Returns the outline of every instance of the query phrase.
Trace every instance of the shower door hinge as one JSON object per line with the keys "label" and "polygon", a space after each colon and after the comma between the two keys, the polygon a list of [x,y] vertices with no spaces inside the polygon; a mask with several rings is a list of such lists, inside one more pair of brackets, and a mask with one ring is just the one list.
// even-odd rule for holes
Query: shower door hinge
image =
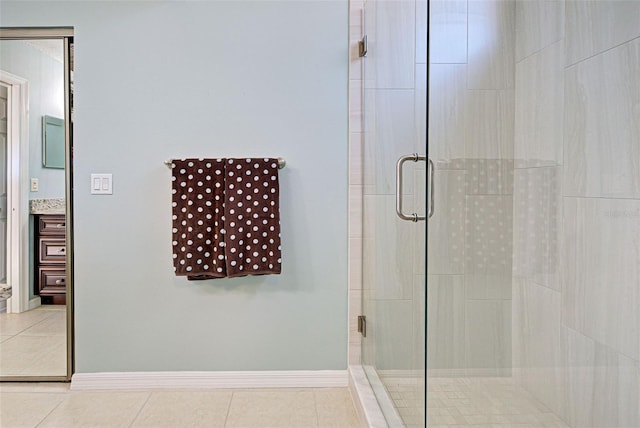
{"label": "shower door hinge", "polygon": [[359,316],[358,317],[358,328],[357,326],[358,332],[360,332],[364,338],[365,336],[366,338],[366,316],[362,315],[361,315]]}
{"label": "shower door hinge", "polygon": [[367,55],[368,49],[368,42],[367,35],[364,35],[361,41],[358,42],[359,48],[359,57],[364,57]]}

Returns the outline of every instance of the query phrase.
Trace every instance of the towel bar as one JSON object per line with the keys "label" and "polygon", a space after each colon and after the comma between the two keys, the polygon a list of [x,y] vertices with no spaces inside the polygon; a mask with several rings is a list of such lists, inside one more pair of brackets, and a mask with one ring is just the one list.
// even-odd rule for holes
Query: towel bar
{"label": "towel bar", "polygon": [[[285,167],[286,163],[285,159],[281,157],[278,157],[278,169],[282,169]],[[173,160],[171,159],[167,159],[169,160],[164,161],[164,163],[167,167],[171,168],[172,162]]]}

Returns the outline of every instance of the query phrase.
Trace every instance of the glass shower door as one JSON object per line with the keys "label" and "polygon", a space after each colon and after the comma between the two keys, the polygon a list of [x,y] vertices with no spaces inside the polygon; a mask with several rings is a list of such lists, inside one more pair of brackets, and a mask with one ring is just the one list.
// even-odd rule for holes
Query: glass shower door
{"label": "glass shower door", "polygon": [[640,2],[595,0],[430,0],[428,154],[435,164],[435,215],[428,221],[427,296],[427,425],[475,426],[640,427],[640,158]]}
{"label": "glass shower door", "polygon": [[[363,339],[362,358],[364,368],[389,426],[424,426],[425,356],[425,272],[426,234],[424,217],[426,213],[426,113],[426,35],[421,43],[416,43],[416,30],[426,25],[426,14],[420,21],[417,14],[427,11],[424,7],[416,12],[416,1],[367,0],[365,4],[365,32],[368,38],[368,52],[364,60],[364,120],[363,271],[363,313],[366,317],[366,335]],[[401,207],[405,220],[395,212]]]}
{"label": "glass shower door", "polygon": [[11,285],[7,280],[7,189],[7,137],[8,125],[7,121],[8,115],[8,89],[5,85],[0,85],[0,301],[4,301],[11,296]]}

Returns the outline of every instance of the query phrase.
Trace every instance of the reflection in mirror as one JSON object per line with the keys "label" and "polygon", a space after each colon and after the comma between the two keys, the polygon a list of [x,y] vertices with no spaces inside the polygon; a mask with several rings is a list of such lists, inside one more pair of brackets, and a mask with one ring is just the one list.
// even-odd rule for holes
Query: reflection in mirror
{"label": "reflection in mirror", "polygon": [[43,152],[42,156],[43,166],[46,168],[51,168],[64,169],[65,155],[65,137],[64,120],[56,117],[45,115],[42,121],[43,143]]}
{"label": "reflection in mirror", "polygon": [[[0,40],[0,118],[0,173],[0,377],[67,377],[67,349],[65,199],[65,147],[64,120],[50,120],[65,117],[64,39],[31,39],[27,40]],[[21,239],[10,238],[20,234],[20,225],[28,226],[28,235]],[[12,218],[12,204],[24,208],[17,210],[19,218]],[[17,164],[28,171],[19,179]],[[15,130],[20,128],[25,118],[27,123],[20,136]],[[15,141],[28,135],[27,143]]]}

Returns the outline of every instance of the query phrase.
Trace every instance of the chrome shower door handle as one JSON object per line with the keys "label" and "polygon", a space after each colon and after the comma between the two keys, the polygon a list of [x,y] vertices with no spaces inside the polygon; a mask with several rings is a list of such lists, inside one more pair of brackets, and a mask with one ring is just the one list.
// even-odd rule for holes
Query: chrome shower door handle
{"label": "chrome shower door handle", "polygon": [[[405,162],[410,161],[417,162],[426,160],[426,156],[415,153],[413,154],[401,156],[396,163],[396,213],[401,219],[416,222],[425,220],[426,216],[421,216],[416,213],[407,214],[403,212],[403,166]],[[433,201],[431,201],[429,208],[430,217],[432,215]],[[431,171],[434,171],[431,166]]]}
{"label": "chrome shower door handle", "polygon": [[429,203],[427,214],[428,218],[431,218],[433,216],[435,207],[435,186],[434,182],[435,168],[433,161],[430,159],[428,159],[428,165],[429,187],[429,195],[428,199]]}

